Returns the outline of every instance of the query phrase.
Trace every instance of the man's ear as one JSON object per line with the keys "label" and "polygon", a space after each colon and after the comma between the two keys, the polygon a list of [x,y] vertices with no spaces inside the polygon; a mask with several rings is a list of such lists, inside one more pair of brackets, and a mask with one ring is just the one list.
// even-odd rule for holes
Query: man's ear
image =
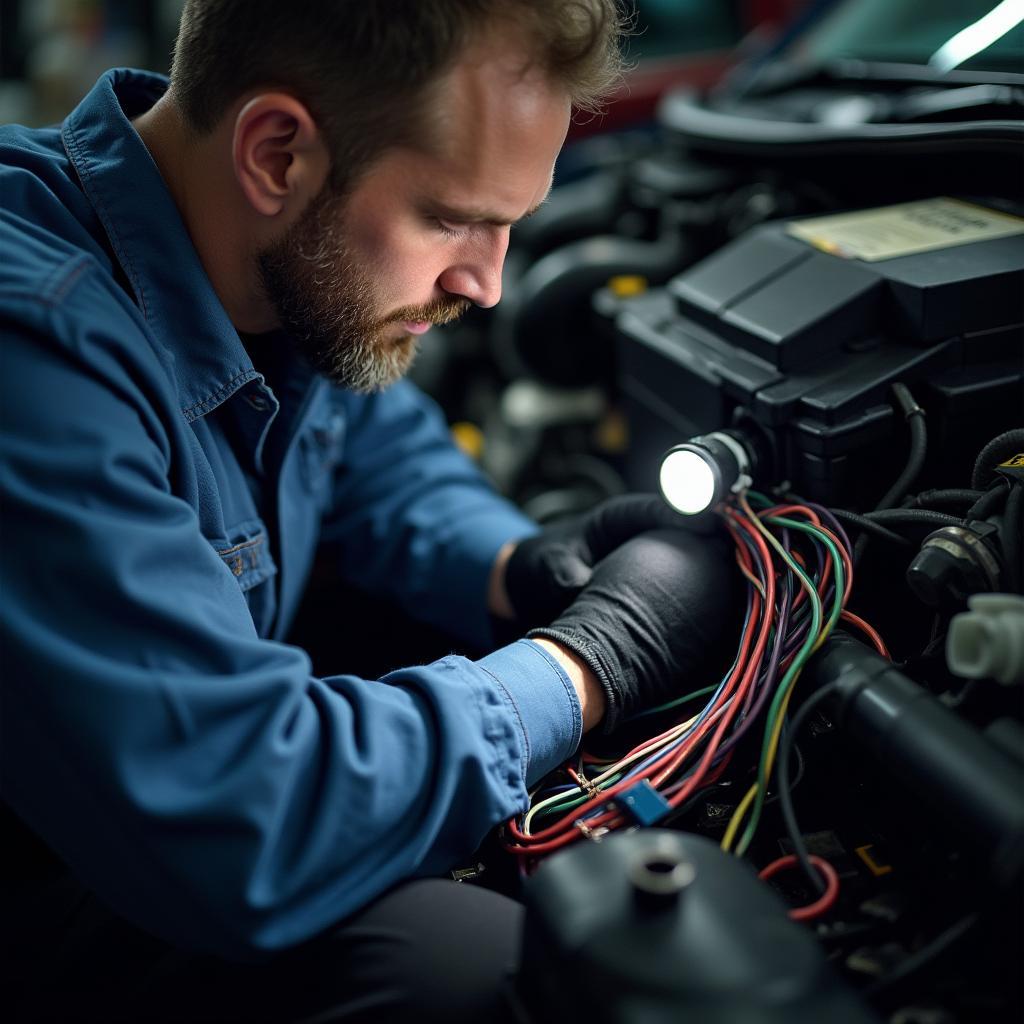
{"label": "man's ear", "polygon": [[304,104],[286,93],[265,93],[253,97],[242,106],[235,119],[233,141],[233,164],[236,177],[245,196],[255,211],[265,216],[274,217],[289,207],[300,209],[321,190],[329,169],[329,155],[321,132]]}

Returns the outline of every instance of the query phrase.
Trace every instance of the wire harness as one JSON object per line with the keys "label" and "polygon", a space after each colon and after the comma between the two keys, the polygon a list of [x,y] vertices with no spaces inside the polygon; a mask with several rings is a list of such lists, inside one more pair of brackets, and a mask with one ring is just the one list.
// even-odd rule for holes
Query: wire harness
{"label": "wire harness", "polygon": [[[767,799],[790,701],[804,666],[841,620],[863,630],[884,656],[889,655],[875,630],[845,608],[854,578],[851,542],[837,519],[824,506],[792,500],[778,505],[756,491],[740,490],[716,510],[734,542],[738,567],[747,581],[746,608],[736,658],[722,679],[634,717],[662,721],[674,711],[677,720],[620,756],[608,759],[583,749],[575,761],[550,774],[531,794],[530,810],[505,824],[503,837],[506,848],[520,857],[524,874],[541,857],[582,839],[598,839],[613,829],[651,824],[683,809],[688,802],[717,783],[725,771],[740,740],[751,730],[763,731],[756,779],[737,807],[721,843],[724,850],[743,856],[753,840]],[[834,873],[818,858],[808,857],[801,845],[795,862],[803,865],[821,896],[811,907],[792,912],[799,920],[819,915],[835,902]]]}

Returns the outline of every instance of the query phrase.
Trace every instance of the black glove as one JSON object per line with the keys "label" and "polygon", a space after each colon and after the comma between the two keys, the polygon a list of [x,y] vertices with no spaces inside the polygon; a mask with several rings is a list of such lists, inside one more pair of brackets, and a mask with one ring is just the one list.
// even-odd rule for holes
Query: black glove
{"label": "black glove", "polygon": [[506,567],[505,583],[510,602],[516,614],[515,628],[520,632],[529,627],[549,622],[566,608],[588,582],[594,566],[624,542],[641,533],[662,528],[674,528],[680,526],[680,516],[668,507],[661,497],[651,494],[631,494],[608,499],[583,515],[546,527],[541,533],[518,543]]}
{"label": "black glove", "polygon": [[607,705],[602,730],[610,733],[621,720],[649,706],[655,706],[681,694],[688,679],[721,659],[720,641],[737,632],[736,573],[727,545],[714,538],[664,530],[643,534],[620,546],[594,568],[590,581],[570,607],[551,626],[530,630],[526,636],[549,638],[576,653],[594,673],[605,691]]}

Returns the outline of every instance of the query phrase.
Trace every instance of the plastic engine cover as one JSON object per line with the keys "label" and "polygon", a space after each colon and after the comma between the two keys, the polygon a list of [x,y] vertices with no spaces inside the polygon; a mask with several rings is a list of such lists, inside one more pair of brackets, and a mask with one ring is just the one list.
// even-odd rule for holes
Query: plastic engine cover
{"label": "plastic engine cover", "polygon": [[788,919],[785,905],[769,886],[759,880],[748,865],[724,853],[707,838],[667,830],[649,829],[580,845],[545,862],[528,884],[520,994],[533,1021],[651,1024],[682,1021],[688,1024],[822,1024],[877,1024],[878,1019],[830,968],[812,932]]}

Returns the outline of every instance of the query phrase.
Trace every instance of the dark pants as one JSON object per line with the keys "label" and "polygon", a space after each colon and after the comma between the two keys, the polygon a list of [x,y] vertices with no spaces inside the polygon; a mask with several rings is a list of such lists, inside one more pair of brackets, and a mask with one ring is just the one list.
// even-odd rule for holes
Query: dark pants
{"label": "dark pants", "polygon": [[397,887],[327,935],[260,964],[239,965],[174,949],[125,922],[66,879],[36,911],[64,908],[67,916],[50,942],[39,948],[40,931],[30,928],[6,955],[3,1018],[20,1021],[216,1021],[393,1022],[508,1022],[516,1019],[511,1007],[510,979],[516,967],[523,911],[520,904],[495,892],[445,880],[419,880]]}

